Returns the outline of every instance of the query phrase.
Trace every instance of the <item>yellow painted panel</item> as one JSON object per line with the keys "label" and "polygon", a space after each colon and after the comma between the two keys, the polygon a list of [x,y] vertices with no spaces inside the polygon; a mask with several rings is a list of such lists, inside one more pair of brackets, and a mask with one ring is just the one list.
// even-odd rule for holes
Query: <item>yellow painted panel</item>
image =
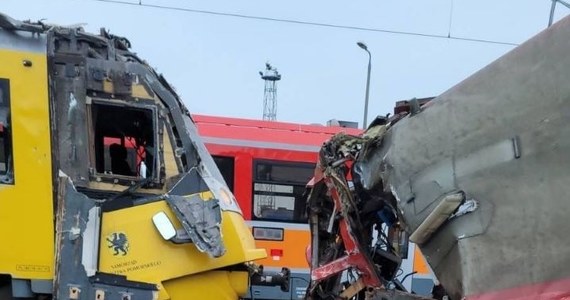
{"label": "yellow painted panel", "polygon": [[169,135],[165,133],[163,136],[163,151],[165,170],[166,178],[169,178],[174,176],[178,174],[179,173],[177,164],[176,163],[175,157],[172,144]]}
{"label": "yellow painted panel", "polygon": [[132,87],[132,97],[140,98],[145,99],[152,99],[154,98],[150,95],[142,84],[133,84]]}
{"label": "yellow painted panel", "polygon": [[161,299],[182,300],[197,299],[235,300],[244,296],[247,292],[249,277],[247,272],[234,272],[213,271],[176,279],[165,282],[164,286],[170,298],[158,298]]}
{"label": "yellow painted panel", "polygon": [[[301,230],[285,229],[283,241],[276,241],[256,240],[256,246],[259,248],[264,248],[268,254],[267,258],[259,260],[256,263],[269,267],[307,268],[308,270],[309,266],[306,259],[306,249],[310,242],[310,232],[307,230]],[[283,256],[278,258],[271,257],[270,249],[278,249],[283,250]]]}
{"label": "yellow painted panel", "polygon": [[[49,279],[53,278],[54,235],[53,217],[52,169],[51,162],[50,131],[47,74],[47,62],[44,54],[13,51],[0,49],[0,78],[10,79],[10,93],[12,136],[14,156],[15,185],[0,185],[0,233],[4,246],[0,247],[0,273],[9,274],[17,278]],[[32,67],[23,67],[22,60],[31,60]]]}
{"label": "yellow painted panel", "polygon": [[113,82],[108,80],[104,80],[103,83],[103,88],[104,92],[108,93],[109,94],[113,94],[114,92],[114,86]]}
{"label": "yellow painted panel", "polygon": [[[212,258],[208,254],[199,252],[193,244],[187,244],[177,245],[162,239],[152,222],[152,216],[162,210],[166,213],[177,228],[181,227],[165,201],[161,201],[106,213],[103,214],[102,224],[99,271],[124,275],[131,280],[159,283],[172,279],[194,274],[265,257],[265,251],[261,249],[256,249],[253,238],[241,215],[237,213],[227,211],[222,213],[222,230],[223,238],[227,251],[222,257]],[[110,242],[120,236],[123,233],[128,242],[124,250],[114,248]],[[165,296],[163,291],[161,297]]]}

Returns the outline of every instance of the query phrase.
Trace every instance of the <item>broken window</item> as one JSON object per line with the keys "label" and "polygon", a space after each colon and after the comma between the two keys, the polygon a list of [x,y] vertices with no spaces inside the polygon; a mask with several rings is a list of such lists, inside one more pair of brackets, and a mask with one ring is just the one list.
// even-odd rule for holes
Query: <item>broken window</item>
{"label": "broken window", "polygon": [[258,220],[267,220],[297,222],[306,222],[305,205],[303,195],[307,183],[312,177],[314,172],[315,164],[309,163],[299,163],[268,161],[254,161],[253,203],[254,217]]}
{"label": "broken window", "polygon": [[135,106],[117,105],[101,102],[93,102],[91,112],[93,131],[94,165],[98,175],[118,177],[135,177],[141,179],[153,176],[157,158],[156,147],[155,112],[149,108]]}
{"label": "broken window", "polygon": [[212,156],[226,183],[228,187],[233,194],[234,191],[234,170],[235,166],[233,157],[217,156]]}
{"label": "broken window", "polygon": [[9,80],[5,79],[0,79],[0,184],[14,184],[13,158],[11,128],[10,101],[9,84]]}

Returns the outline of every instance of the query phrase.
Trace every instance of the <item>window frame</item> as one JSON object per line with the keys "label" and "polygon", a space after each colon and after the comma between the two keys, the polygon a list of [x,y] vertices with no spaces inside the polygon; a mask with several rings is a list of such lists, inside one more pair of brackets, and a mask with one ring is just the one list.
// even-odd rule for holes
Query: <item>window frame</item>
{"label": "window frame", "polygon": [[[253,158],[253,165],[251,185],[252,196],[251,203],[251,216],[252,220],[274,222],[297,223],[306,223],[307,219],[306,211],[302,213],[300,219],[296,214],[299,199],[298,198],[303,196],[303,193],[295,193],[295,189],[302,188],[304,192],[306,187],[312,176],[309,177],[306,182],[278,180],[258,180],[258,166],[261,164],[269,164],[273,166],[299,167],[308,170],[312,174],[314,171],[316,166],[316,162],[307,162],[287,161],[264,159],[259,159]],[[289,219],[274,218],[268,217],[259,217],[256,213],[257,206],[256,203],[256,195],[274,195],[278,197],[293,197],[293,210],[287,210],[293,212],[293,217]],[[277,186],[289,186],[293,189],[291,193],[285,192],[280,192],[262,191],[256,190],[256,184],[272,185]]]}
{"label": "window frame", "polygon": [[[159,116],[158,112],[159,108],[155,102],[151,100],[141,100],[137,103],[101,98],[95,98],[87,97],[87,119],[89,146],[90,180],[92,181],[117,184],[125,186],[131,186],[146,180],[150,181],[143,187],[152,188],[160,187],[164,184],[165,176],[163,168],[164,160],[162,145],[164,130],[159,130],[159,128],[164,128],[164,121]],[[152,154],[154,158],[152,173],[146,178],[116,174],[101,173],[97,171],[96,136],[96,121],[93,117],[93,106],[112,106],[123,109],[148,110],[151,114],[152,118],[153,138],[153,150]]]}

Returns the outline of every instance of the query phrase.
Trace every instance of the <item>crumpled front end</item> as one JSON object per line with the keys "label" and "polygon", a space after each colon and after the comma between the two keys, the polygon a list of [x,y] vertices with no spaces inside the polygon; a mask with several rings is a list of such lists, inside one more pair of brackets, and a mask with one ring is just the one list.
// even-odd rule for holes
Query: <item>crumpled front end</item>
{"label": "crumpled front end", "polygon": [[394,239],[407,241],[396,210],[396,201],[390,192],[385,192],[381,182],[365,188],[362,169],[367,167],[359,162],[359,156],[375,151],[377,146],[382,144],[383,137],[388,127],[388,119],[379,119],[361,136],[338,134],[325,143],[320,152],[315,178],[311,181],[308,199],[309,222],[312,236],[311,245],[308,255],[311,268],[311,282],[307,292],[307,299],[328,299],[334,297],[360,299],[424,299],[422,297],[408,293],[396,278],[402,260],[400,254],[406,247],[405,243],[394,243]]}
{"label": "crumpled front end", "polygon": [[413,109],[398,122],[392,122],[380,142],[363,147],[354,164],[364,190],[377,195],[392,194],[400,224],[410,235],[410,239],[418,244],[430,265],[452,299],[559,299],[570,294],[568,287],[570,255],[566,233],[568,181],[567,155],[570,151],[569,109],[570,88],[566,81],[570,71],[570,57],[566,54],[570,46],[570,17],[559,22],[436,98],[426,107]]}
{"label": "crumpled front end", "polygon": [[[566,81],[570,73],[570,18],[565,18],[422,107],[416,99],[409,102],[408,112],[398,113],[387,121],[385,131],[373,123],[363,137],[336,137],[323,147],[326,159],[320,158],[324,184],[315,183],[310,199],[312,234],[313,295],[324,298],[327,292],[335,294],[346,292],[340,270],[357,269],[364,287],[383,288],[378,283],[366,279],[365,274],[376,274],[385,287],[387,278],[382,273],[369,271],[376,255],[368,237],[374,222],[363,216],[369,206],[383,223],[378,228],[392,222],[409,234],[410,240],[417,244],[451,299],[561,299],[569,296],[570,264],[566,221],[570,212],[567,205],[570,140],[570,86]],[[345,238],[338,236],[339,220],[345,220],[359,247],[350,248]],[[362,268],[354,261],[342,266],[334,259],[357,254],[368,258],[368,268]],[[385,261],[375,263],[383,271],[387,270]],[[386,206],[393,216],[383,212]]]}

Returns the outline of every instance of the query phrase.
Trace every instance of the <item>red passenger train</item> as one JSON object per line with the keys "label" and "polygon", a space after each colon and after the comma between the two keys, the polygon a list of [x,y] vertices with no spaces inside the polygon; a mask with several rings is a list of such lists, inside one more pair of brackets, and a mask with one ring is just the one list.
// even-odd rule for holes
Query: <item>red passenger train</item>
{"label": "red passenger train", "polygon": [[309,267],[305,257],[305,250],[310,241],[303,196],[307,182],[312,178],[320,148],[324,141],[340,131],[350,134],[360,134],[362,130],[335,126],[311,125],[199,115],[192,116],[208,150],[214,158],[228,185],[236,197],[242,210],[244,217],[248,221],[253,233],[257,247],[266,249],[269,257],[259,262],[264,265],[266,269],[286,267],[291,269],[292,277],[290,290],[286,293],[275,287],[253,286],[251,292],[254,299],[298,299],[303,297],[309,278]]}

